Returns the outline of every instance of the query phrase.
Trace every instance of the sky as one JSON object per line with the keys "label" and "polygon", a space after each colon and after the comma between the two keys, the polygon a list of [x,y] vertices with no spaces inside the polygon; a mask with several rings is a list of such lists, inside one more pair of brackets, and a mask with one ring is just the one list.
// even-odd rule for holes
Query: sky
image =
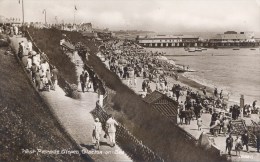
{"label": "sky", "polygon": [[[47,13],[47,23],[55,23],[55,17],[57,17],[58,22],[62,22],[73,23],[74,19],[74,11],[76,23],[91,22],[94,27],[103,28],[108,28],[111,30],[145,30],[161,32],[217,32],[230,30],[243,31],[249,31],[260,32],[260,0],[24,0],[25,16],[25,22],[44,22],[44,17],[43,10],[46,9]],[[22,18],[22,5],[17,2],[20,0],[0,0],[0,15],[8,17]],[[76,6],[77,10],[75,13],[75,7]]]}

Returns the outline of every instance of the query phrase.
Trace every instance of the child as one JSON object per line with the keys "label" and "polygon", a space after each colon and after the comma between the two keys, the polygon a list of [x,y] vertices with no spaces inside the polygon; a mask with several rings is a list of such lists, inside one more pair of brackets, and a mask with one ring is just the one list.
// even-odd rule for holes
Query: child
{"label": "child", "polygon": [[197,121],[198,129],[198,131],[201,131],[202,124],[202,120],[199,114]]}
{"label": "child", "polygon": [[241,139],[238,135],[235,141],[235,145],[236,157],[237,155],[237,151],[239,154],[240,157],[240,152],[243,148],[242,144],[242,140]]}

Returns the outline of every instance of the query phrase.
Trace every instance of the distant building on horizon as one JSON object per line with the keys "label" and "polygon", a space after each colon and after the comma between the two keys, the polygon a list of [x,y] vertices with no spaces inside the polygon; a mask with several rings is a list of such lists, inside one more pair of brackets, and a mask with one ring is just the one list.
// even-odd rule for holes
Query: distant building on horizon
{"label": "distant building on horizon", "polygon": [[138,35],[136,39],[139,44],[143,46],[150,47],[174,47],[185,46],[189,44],[196,44],[200,39],[200,37],[199,36],[187,35],[164,35],[146,36],[142,36]]}
{"label": "distant building on horizon", "polygon": [[224,32],[224,34],[218,34],[213,37],[210,40],[209,38],[209,42],[220,43],[238,43],[251,42],[255,42],[254,33],[252,32],[242,32],[238,33],[234,31],[226,31],[228,32]]}
{"label": "distant building on horizon", "polygon": [[21,18],[16,18],[12,17],[8,18],[5,17],[0,15],[0,24],[14,24],[21,25],[22,23],[20,19]]}

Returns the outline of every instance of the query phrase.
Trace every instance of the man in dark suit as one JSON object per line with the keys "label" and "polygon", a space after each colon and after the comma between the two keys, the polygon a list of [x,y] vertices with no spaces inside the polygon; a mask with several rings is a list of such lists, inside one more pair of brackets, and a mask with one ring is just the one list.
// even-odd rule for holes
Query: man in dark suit
{"label": "man in dark suit", "polygon": [[83,94],[84,93],[84,89],[86,85],[86,80],[85,75],[83,70],[82,73],[80,76],[80,81]]}
{"label": "man in dark suit", "polygon": [[248,132],[246,129],[244,133],[242,136],[243,147],[245,145],[246,145],[246,149],[248,153],[249,152],[248,145],[249,141],[249,137]]}
{"label": "man in dark suit", "polygon": [[257,137],[256,141],[257,139],[257,152],[259,152],[260,148],[260,130],[258,130],[256,134],[256,139]]}
{"label": "man in dark suit", "polygon": [[231,155],[231,151],[233,146],[233,139],[230,133],[228,137],[226,140],[226,152],[228,149],[228,154]]}

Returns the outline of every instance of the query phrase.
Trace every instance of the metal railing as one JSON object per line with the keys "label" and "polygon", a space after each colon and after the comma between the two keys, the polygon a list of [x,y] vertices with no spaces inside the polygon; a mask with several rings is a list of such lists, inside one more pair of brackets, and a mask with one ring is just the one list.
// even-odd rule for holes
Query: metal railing
{"label": "metal railing", "polygon": [[[130,158],[137,161],[154,161],[159,162],[164,161],[163,159],[150,149],[144,145],[127,130],[124,126],[119,123],[119,124],[117,127],[116,136],[116,140],[117,144],[121,147]],[[108,121],[109,116],[99,104],[97,101],[96,106],[96,108],[91,112],[94,117],[98,117],[100,120],[102,124],[103,129],[105,130],[105,126],[107,119]]]}

